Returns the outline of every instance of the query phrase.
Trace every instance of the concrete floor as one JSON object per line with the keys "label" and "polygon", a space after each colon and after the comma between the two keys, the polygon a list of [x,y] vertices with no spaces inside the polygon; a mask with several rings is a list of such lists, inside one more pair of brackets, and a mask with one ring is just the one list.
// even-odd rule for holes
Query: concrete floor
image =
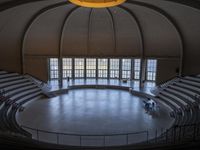
{"label": "concrete floor", "polygon": [[[149,138],[154,137],[156,129],[158,130],[158,134],[160,134],[161,130],[169,128],[172,124],[174,120],[170,118],[167,110],[161,106],[153,113],[149,113],[144,110],[143,103],[144,99],[131,95],[128,91],[105,89],[82,89],[78,90],[70,90],[68,94],[64,94],[50,99],[43,99],[31,102],[26,107],[24,111],[17,114],[17,119],[19,124],[38,129],[55,132],[75,134],[90,135],[101,135],[134,133],[135,132],[147,130],[149,131]],[[55,135],[49,134],[44,136],[40,132],[40,141],[43,137],[43,140],[55,142]],[[75,139],[68,143],[59,141],[61,144],[80,145],[80,140],[79,142]],[[141,141],[146,139],[145,135],[136,135],[139,137],[134,137],[134,141],[139,138]],[[36,137],[36,131],[31,131],[34,137]],[[72,137],[68,137],[68,139],[72,139]],[[59,136],[59,140],[62,138]]]}

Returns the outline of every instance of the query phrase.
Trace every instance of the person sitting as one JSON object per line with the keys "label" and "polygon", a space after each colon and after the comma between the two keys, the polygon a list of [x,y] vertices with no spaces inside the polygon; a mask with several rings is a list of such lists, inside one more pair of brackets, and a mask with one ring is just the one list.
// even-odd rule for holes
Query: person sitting
{"label": "person sitting", "polygon": [[145,109],[148,110],[149,110],[149,105],[148,101],[145,105]]}
{"label": "person sitting", "polygon": [[25,107],[21,106],[19,109],[19,113],[20,112],[24,111]]}
{"label": "person sitting", "polygon": [[124,83],[127,83],[127,79],[122,79],[123,84]]}
{"label": "person sitting", "polygon": [[155,108],[155,104],[156,103],[152,102],[152,108]]}

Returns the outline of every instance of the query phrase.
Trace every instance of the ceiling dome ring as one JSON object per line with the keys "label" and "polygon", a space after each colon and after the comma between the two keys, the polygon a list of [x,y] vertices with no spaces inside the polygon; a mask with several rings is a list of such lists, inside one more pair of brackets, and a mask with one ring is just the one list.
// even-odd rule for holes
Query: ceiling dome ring
{"label": "ceiling dome ring", "polygon": [[76,5],[85,7],[94,8],[103,8],[116,6],[121,4],[125,2],[127,0],[69,0],[70,2]]}

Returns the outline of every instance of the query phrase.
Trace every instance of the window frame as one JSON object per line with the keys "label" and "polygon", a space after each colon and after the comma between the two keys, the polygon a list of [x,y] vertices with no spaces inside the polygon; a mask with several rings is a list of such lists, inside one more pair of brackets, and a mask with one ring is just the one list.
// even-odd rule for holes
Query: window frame
{"label": "window frame", "polygon": [[[77,79],[81,78],[85,78],[85,58],[74,58],[74,78]],[[80,63],[78,64],[82,63],[82,65],[77,65],[76,63]],[[79,62],[78,61],[79,59]],[[77,68],[78,67],[80,68]]]}
{"label": "window frame", "polygon": [[156,81],[157,75],[157,59],[147,59],[146,70],[146,80],[149,81]]}
{"label": "window frame", "polygon": [[55,57],[51,58],[49,58],[49,76],[50,80],[54,80],[59,79],[59,59]]}
{"label": "window frame", "polygon": [[134,67],[133,69],[134,73],[134,80],[140,80],[141,76],[141,59],[140,58],[136,58],[135,60],[134,58]]}
{"label": "window frame", "polygon": [[[109,78],[108,77],[108,70],[109,72],[108,67],[109,63],[107,62],[109,61],[108,58],[99,58],[97,59],[98,63],[98,71],[97,75],[98,73],[98,78],[103,79]],[[104,61],[102,60],[106,60],[105,63],[102,63],[101,60]],[[104,66],[105,68],[106,69],[103,68]]]}
{"label": "window frame", "polygon": [[[131,60],[133,59],[129,58],[122,58],[121,61],[122,65],[121,63],[121,78],[124,79],[131,79],[132,65],[132,61]],[[126,60],[125,62],[123,61]]]}
{"label": "window frame", "polygon": [[97,59],[95,58],[85,58],[86,60],[86,71],[85,69],[86,73],[86,78],[96,78],[96,74],[97,68],[96,63],[97,65]]}
{"label": "window frame", "polygon": [[119,79],[120,77],[120,59],[116,58],[112,58],[108,61],[110,61],[109,65],[110,63],[109,72],[109,78],[112,79]]}
{"label": "window frame", "polygon": [[[73,66],[73,59],[71,58],[62,58],[62,65],[63,79],[67,79],[68,77],[71,78],[72,78]],[[66,70],[65,68],[66,65]],[[67,67],[68,65],[68,69]]]}

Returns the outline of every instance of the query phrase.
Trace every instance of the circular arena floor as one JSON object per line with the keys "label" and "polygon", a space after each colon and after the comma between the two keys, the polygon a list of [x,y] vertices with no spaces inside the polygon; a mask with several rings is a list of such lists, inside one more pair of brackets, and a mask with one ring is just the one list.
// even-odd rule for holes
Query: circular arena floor
{"label": "circular arena floor", "polygon": [[[128,91],[108,89],[77,89],[75,90],[69,90],[69,94],[64,94],[53,98],[47,99],[42,99],[29,103],[26,107],[24,111],[17,114],[17,120],[20,125],[23,125],[37,129],[55,132],[75,134],[90,135],[97,135],[122,134],[131,133],[148,130],[149,132],[149,137],[154,137],[156,129],[160,132],[165,129],[169,128],[173,124],[173,119],[169,117],[169,113],[164,107],[160,106],[153,112],[147,112],[144,108],[143,98],[138,97],[131,95]],[[32,131],[34,136],[34,131]]]}

